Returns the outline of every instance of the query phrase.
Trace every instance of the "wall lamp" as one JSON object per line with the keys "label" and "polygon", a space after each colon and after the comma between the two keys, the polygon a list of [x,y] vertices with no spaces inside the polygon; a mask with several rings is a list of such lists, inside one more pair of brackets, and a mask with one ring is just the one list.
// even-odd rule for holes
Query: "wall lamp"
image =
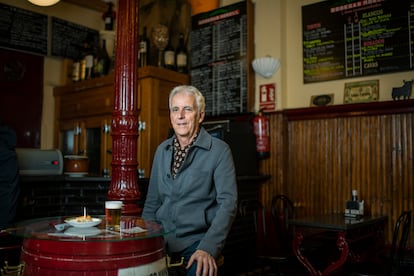
{"label": "wall lamp", "polygon": [[267,57],[257,58],[252,61],[252,66],[254,70],[256,73],[264,78],[271,78],[277,71],[280,67],[280,63],[279,59],[271,57],[272,56],[265,56]]}
{"label": "wall lamp", "polygon": [[35,5],[42,6],[50,6],[55,4],[59,2],[61,0],[27,0],[31,3]]}

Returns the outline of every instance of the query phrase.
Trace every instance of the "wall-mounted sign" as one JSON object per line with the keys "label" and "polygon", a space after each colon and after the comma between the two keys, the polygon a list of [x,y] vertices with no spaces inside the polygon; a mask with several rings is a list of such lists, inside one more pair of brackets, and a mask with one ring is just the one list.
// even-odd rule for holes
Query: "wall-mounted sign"
{"label": "wall-mounted sign", "polygon": [[254,87],[251,63],[254,50],[253,27],[253,7],[250,1],[243,1],[238,3],[219,8],[208,12],[202,13],[192,16],[191,47],[191,84],[197,87],[204,94],[206,102],[206,115],[218,115],[243,113],[250,112],[254,102]]}
{"label": "wall-mounted sign", "polygon": [[274,111],[276,106],[276,84],[274,83],[269,83],[271,84],[266,84],[260,85],[259,90],[260,90],[259,101],[259,110],[268,111]]}
{"label": "wall-mounted sign", "polygon": [[414,33],[414,0],[399,0],[397,4],[395,0],[329,0],[302,7],[303,55],[303,69],[304,83],[308,83],[372,75],[411,70],[413,69]]}
{"label": "wall-mounted sign", "polygon": [[310,106],[313,107],[317,107],[324,106],[333,105],[334,99],[334,95],[333,93],[331,94],[327,94],[315,95],[311,96]]}
{"label": "wall-mounted sign", "polygon": [[54,56],[56,56],[74,59],[80,58],[81,52],[84,46],[84,42],[87,40],[95,46],[99,47],[99,32],[96,30],[74,23],[64,20],[58,18],[52,17],[52,31],[51,54]]}
{"label": "wall-mounted sign", "polygon": [[349,83],[345,83],[344,92],[344,103],[353,103],[366,102],[379,101],[379,80],[369,80],[367,81],[353,82]]}

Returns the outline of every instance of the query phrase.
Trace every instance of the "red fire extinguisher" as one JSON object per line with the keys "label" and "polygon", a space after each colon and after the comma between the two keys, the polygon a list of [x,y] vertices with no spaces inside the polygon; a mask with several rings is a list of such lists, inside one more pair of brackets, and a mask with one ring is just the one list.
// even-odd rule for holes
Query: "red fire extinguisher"
{"label": "red fire extinguisher", "polygon": [[256,136],[256,152],[259,159],[264,159],[269,157],[270,155],[269,131],[269,122],[266,116],[265,117],[262,110],[260,110],[257,115],[253,118],[253,122],[254,132]]}

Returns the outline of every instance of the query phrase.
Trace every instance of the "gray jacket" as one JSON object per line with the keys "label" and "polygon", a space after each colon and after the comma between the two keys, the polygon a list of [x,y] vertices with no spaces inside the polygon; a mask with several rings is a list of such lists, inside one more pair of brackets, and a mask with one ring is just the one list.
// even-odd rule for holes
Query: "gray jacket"
{"label": "gray jacket", "polygon": [[173,137],[160,144],[155,153],[148,192],[142,215],[144,219],[162,222],[163,226],[167,231],[173,229],[172,233],[166,236],[166,241],[170,252],[179,252],[196,242],[200,241],[198,249],[206,251],[216,258],[220,255],[237,211],[237,185],[234,164],[230,148],[225,142],[210,135],[205,129],[201,128],[199,135],[195,143],[190,149],[184,162],[174,180],[171,174],[171,168],[173,152]]}

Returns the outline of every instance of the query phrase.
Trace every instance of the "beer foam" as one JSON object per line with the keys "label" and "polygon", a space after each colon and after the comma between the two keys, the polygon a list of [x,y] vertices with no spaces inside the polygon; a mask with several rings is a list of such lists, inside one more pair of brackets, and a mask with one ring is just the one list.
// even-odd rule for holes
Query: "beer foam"
{"label": "beer foam", "polygon": [[122,207],[122,201],[106,201],[105,204],[105,208],[112,209],[121,209]]}

